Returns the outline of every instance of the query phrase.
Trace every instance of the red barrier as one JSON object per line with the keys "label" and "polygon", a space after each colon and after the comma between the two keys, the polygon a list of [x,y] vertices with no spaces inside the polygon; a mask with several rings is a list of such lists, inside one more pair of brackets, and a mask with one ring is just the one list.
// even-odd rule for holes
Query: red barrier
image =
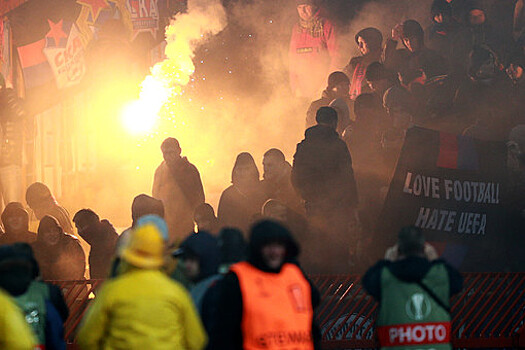
{"label": "red barrier", "polygon": [[[457,348],[516,348],[525,346],[525,273],[466,273],[464,277],[464,290],[451,300],[453,345]],[[322,295],[321,304],[317,311],[317,316],[322,333],[324,349],[335,349],[374,348],[378,347],[376,331],[374,326],[377,303],[366,294],[360,282],[360,275],[315,275],[310,277]],[[90,301],[90,294],[100,286],[102,280],[85,280],[81,281],[52,281],[63,289],[67,304],[70,309],[70,315],[65,326],[66,340],[73,342],[77,328]]]}

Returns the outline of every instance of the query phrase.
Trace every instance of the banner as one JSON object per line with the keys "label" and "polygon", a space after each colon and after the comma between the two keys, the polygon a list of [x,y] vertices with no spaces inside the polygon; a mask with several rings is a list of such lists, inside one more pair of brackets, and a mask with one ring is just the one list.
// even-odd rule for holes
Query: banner
{"label": "banner", "polygon": [[127,6],[130,14],[133,27],[133,40],[140,32],[150,32],[155,39],[157,38],[157,34],[159,27],[159,15],[158,0],[127,0]]}
{"label": "banner", "polygon": [[[63,19],[57,23],[49,22],[51,29],[46,38],[46,46],[44,50],[45,55],[53,71],[58,89],[66,88],[78,84],[81,80],[85,73],[85,69],[84,49],[79,32],[75,24],[69,23],[64,24]],[[68,33],[64,32],[64,28]]]}
{"label": "banner", "polygon": [[445,259],[457,267],[471,271],[481,271],[497,269],[499,264],[504,262],[498,260],[504,252],[505,244],[513,244],[507,240],[505,224],[506,162],[506,143],[483,141],[421,128],[415,127],[408,130],[404,144],[380,219],[381,231],[386,245],[395,243],[399,229],[404,226],[415,225],[424,231],[426,239],[434,245]]}
{"label": "banner", "polygon": [[9,22],[7,18],[3,18],[0,22],[0,72],[5,81],[7,87],[13,87],[12,62],[11,48],[12,44],[11,35],[11,28]]}

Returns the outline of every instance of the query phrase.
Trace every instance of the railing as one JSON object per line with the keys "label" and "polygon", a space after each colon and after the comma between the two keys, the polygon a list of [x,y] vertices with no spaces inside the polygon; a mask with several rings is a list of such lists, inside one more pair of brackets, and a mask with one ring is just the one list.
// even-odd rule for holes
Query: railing
{"label": "railing", "polygon": [[[520,348],[525,347],[524,323],[525,319],[525,273],[468,273],[464,275],[464,287],[461,293],[452,298],[451,303],[453,346],[457,348]],[[322,295],[321,305],[316,312],[323,338],[323,349],[356,349],[377,348],[378,344],[374,325],[378,304],[366,294],[360,282],[360,275],[315,275],[310,277]],[[81,281],[52,281],[63,289],[66,301],[70,309],[70,315],[65,325],[65,336],[68,341],[73,342],[76,330],[90,301],[102,281],[98,280],[85,280]]]}

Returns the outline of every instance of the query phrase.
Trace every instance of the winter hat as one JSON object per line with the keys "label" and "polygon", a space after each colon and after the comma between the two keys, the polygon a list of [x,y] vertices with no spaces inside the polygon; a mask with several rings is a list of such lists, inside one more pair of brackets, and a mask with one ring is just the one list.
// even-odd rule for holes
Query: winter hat
{"label": "winter hat", "polygon": [[339,71],[335,71],[330,74],[328,78],[328,85],[327,89],[330,90],[334,88],[336,86],[341,83],[345,83],[350,84],[350,81],[347,75],[343,72]]}
{"label": "winter hat", "polygon": [[361,37],[367,44],[370,47],[371,51],[377,51],[381,50],[383,38],[382,33],[377,29],[372,27],[368,27],[368,28],[363,29],[360,31],[355,35],[355,40],[357,44],[358,42],[358,38]]}
{"label": "winter hat", "polygon": [[303,5],[309,5],[315,7],[316,7],[316,1],[314,0],[295,0],[295,2],[296,6]]}
{"label": "winter hat", "polygon": [[200,268],[200,273],[197,280],[201,280],[217,273],[219,267],[221,254],[218,243],[218,240],[208,232],[202,231],[198,233],[192,233],[181,243],[180,248],[176,252],[175,256],[191,256],[196,257],[199,262]]}
{"label": "winter hat", "polygon": [[437,15],[442,14],[444,16],[452,17],[452,7],[450,3],[445,0],[434,0],[431,6],[431,12],[432,18]]}
{"label": "winter hat", "polygon": [[295,259],[299,253],[299,247],[288,229],[276,222],[271,220],[264,220],[255,224],[251,229],[251,233],[248,248],[248,260],[257,267],[263,267],[264,263],[262,261],[262,249],[265,245],[276,242],[279,242],[284,244],[286,248],[286,260],[289,261]]}
{"label": "winter hat", "polygon": [[406,38],[414,38],[418,39],[421,43],[423,43],[424,37],[424,33],[423,29],[420,24],[420,23],[414,20],[408,20],[403,23],[402,29],[403,37]]}
{"label": "winter hat", "polygon": [[168,228],[166,223],[165,220],[158,216],[153,214],[149,214],[141,217],[137,220],[136,228],[138,228],[142,226],[151,224],[152,225],[160,232],[165,242],[169,240]]}
{"label": "winter hat", "polygon": [[398,247],[400,253],[406,256],[411,256],[424,253],[425,238],[421,229],[415,226],[408,226],[402,228],[398,234]]}

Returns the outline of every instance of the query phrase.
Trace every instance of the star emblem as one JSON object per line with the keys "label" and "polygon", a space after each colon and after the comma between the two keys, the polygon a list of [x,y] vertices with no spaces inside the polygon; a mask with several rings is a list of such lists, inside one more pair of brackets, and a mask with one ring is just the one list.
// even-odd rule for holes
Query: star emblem
{"label": "star emblem", "polygon": [[107,0],[77,0],[77,3],[90,8],[91,14],[94,22],[96,21],[102,9],[109,7]]}
{"label": "star emblem", "polygon": [[66,38],[69,36],[62,30],[63,20],[61,20],[57,23],[55,23],[48,19],[48,23],[50,28],[50,31],[46,34],[46,38],[47,37],[54,39],[55,45],[55,46],[59,46],[61,37],[62,38]]}

